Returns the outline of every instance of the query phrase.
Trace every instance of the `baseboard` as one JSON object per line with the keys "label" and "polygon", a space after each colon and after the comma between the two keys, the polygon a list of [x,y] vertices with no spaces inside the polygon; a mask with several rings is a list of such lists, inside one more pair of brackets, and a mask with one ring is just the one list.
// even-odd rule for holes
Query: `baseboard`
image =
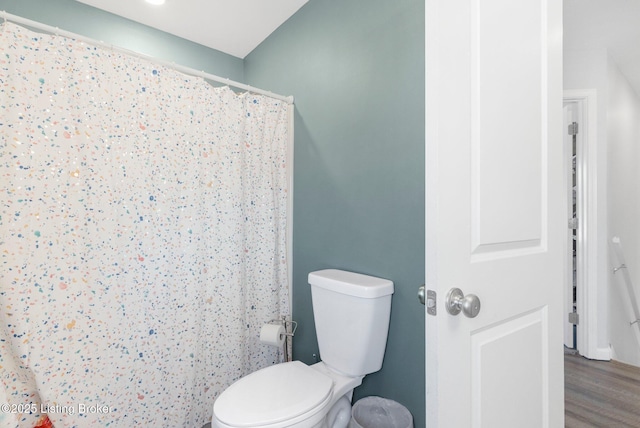
{"label": "baseboard", "polygon": [[632,360],[629,360],[625,358],[622,358],[616,354],[615,350],[613,346],[611,346],[611,360],[627,365],[638,367],[640,368],[640,356],[639,358],[636,354],[636,358]]}
{"label": "baseboard", "polygon": [[608,361],[612,360],[612,351],[611,347],[604,347],[600,348],[595,348],[591,353],[590,351],[589,355],[583,355],[587,358],[595,360]]}

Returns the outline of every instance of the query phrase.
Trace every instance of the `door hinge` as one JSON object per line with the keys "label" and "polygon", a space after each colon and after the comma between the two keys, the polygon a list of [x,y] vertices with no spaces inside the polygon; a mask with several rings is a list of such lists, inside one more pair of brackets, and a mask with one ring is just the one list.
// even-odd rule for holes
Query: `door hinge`
{"label": "door hinge", "polygon": [[437,293],[433,290],[427,290],[427,294],[426,303],[427,314],[434,316],[438,315],[437,314]]}
{"label": "door hinge", "polygon": [[568,314],[568,320],[570,324],[577,325],[579,324],[579,314],[576,312],[572,312]]}
{"label": "door hinge", "polygon": [[568,134],[574,136],[578,134],[579,127],[577,122],[574,122],[568,125]]}
{"label": "door hinge", "polygon": [[569,219],[568,224],[568,228],[571,229],[578,229],[578,223],[579,225],[578,218],[576,217],[572,217],[574,218]]}

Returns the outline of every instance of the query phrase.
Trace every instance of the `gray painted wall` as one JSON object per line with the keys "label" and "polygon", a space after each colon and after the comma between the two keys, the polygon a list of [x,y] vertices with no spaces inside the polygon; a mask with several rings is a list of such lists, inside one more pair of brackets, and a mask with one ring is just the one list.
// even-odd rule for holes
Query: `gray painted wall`
{"label": "gray painted wall", "polygon": [[72,0],[0,0],[0,10],[91,38],[182,65],[241,82],[243,81],[243,60],[152,28]]}
{"label": "gray painted wall", "polygon": [[295,95],[295,116],[293,300],[294,318],[300,323],[294,341],[294,357],[307,363],[314,363],[314,354],[318,354],[307,275],[311,271],[326,268],[339,268],[391,279],[395,284],[390,331],[383,369],[366,377],[362,386],[356,390],[356,399],[366,395],[378,395],[396,400],[408,407],[414,416],[416,428],[425,426],[425,381],[424,307],[417,302],[416,293],[424,278],[424,3],[420,0],[312,0],[245,59],[245,77],[250,84],[284,94]]}

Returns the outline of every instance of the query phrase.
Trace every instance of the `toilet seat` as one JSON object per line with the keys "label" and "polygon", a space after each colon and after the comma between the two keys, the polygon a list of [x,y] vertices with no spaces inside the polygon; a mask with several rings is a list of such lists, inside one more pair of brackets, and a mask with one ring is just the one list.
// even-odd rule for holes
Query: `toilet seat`
{"label": "toilet seat", "polygon": [[298,361],[279,364],[255,372],[237,381],[221,394],[214,404],[214,417],[227,426],[248,428],[275,424],[293,419],[305,414],[312,415],[330,401],[332,396],[333,380],[322,373]]}

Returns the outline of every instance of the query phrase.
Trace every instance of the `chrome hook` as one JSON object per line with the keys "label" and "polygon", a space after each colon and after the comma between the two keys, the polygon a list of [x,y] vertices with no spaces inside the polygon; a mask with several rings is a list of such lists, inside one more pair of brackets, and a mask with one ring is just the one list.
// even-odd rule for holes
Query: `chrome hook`
{"label": "chrome hook", "polygon": [[614,274],[619,270],[626,268],[628,267],[624,264],[623,264],[618,267],[613,268],[613,274]]}

